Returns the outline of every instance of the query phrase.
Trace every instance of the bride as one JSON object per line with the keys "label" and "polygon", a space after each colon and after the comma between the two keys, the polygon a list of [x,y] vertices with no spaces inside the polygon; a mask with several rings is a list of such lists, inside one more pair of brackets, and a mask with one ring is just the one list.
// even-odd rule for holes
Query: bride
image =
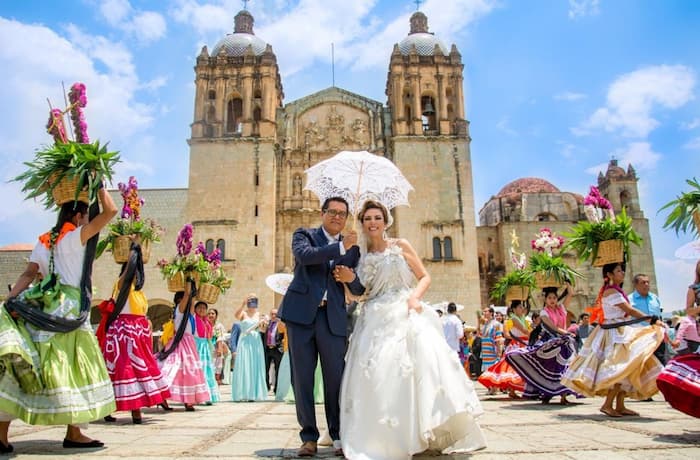
{"label": "bride", "polygon": [[[472,384],[467,377],[456,354],[447,345],[438,316],[431,308],[423,308],[420,300],[429,287],[431,280],[416,252],[406,240],[385,238],[385,231],[393,222],[386,208],[380,202],[366,201],[358,215],[362,227],[364,240],[360,242],[361,258],[356,273],[365,288],[366,299],[350,340],[341,390],[341,438],[344,455],[351,460],[386,460],[408,459],[414,454],[429,450],[444,453],[467,452],[485,447],[485,438],[475,418],[484,413]],[[349,283],[357,276],[349,267],[338,266],[333,270],[337,281]]]}

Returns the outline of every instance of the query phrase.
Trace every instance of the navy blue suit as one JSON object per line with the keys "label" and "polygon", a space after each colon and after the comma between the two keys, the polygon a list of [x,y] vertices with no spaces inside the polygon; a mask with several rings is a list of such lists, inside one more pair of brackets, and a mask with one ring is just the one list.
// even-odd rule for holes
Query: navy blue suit
{"label": "navy blue suit", "polygon": [[[302,442],[318,440],[319,434],[316,422],[313,393],[315,368],[320,355],[324,386],[325,411],[330,437],[334,440],[339,439],[339,397],[346,348],[347,316],[343,284],[333,280],[332,269],[336,265],[356,266],[359,259],[359,249],[354,245],[341,257],[340,248],[342,241],[330,244],[320,226],[316,229],[296,229],[292,241],[292,249],[295,259],[294,277],[290,284],[282,301],[278,314],[287,327],[290,362],[298,422],[302,428],[300,434]],[[357,278],[348,285],[352,293],[361,294],[364,289]],[[325,291],[328,305],[320,307]]]}

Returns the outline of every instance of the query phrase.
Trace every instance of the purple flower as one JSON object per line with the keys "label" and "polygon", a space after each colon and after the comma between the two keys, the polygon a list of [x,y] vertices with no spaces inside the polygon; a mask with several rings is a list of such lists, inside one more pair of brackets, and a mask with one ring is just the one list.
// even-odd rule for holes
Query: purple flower
{"label": "purple flower", "polygon": [[178,234],[176,243],[179,256],[188,256],[192,249],[192,243],[193,229],[192,225],[188,223],[189,224],[185,224]]}
{"label": "purple flower", "polygon": [[200,254],[204,256],[206,259],[206,255],[207,253],[206,248],[203,242],[201,241],[200,241],[195,249],[195,254]]}
{"label": "purple flower", "polygon": [[69,109],[74,127],[75,131],[76,141],[80,143],[89,143],[89,138],[87,132],[87,124],[84,117],[82,109],[87,105],[86,86],[82,83],[74,83],[71,88],[69,95],[70,106]]}

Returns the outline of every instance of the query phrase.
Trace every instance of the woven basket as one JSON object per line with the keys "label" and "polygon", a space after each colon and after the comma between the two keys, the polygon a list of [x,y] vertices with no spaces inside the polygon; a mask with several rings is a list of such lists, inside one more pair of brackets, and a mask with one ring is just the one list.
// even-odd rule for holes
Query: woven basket
{"label": "woven basket", "polygon": [[601,267],[607,264],[620,262],[624,262],[623,242],[620,240],[606,240],[599,243],[598,248],[597,255],[592,265],[596,267]]}
{"label": "woven basket", "polygon": [[529,291],[530,291],[529,287],[523,286],[512,286],[506,291],[505,299],[506,303],[510,303],[513,300],[526,300],[529,296]]}
{"label": "woven basket", "polygon": [[221,292],[220,288],[212,284],[206,283],[202,283],[199,287],[197,295],[198,300],[204,302],[208,304],[212,304],[216,303]]}
{"label": "woven basket", "polygon": [[[52,196],[55,203],[59,207],[64,204],[75,201],[76,192],[79,182],[79,177],[74,176],[72,177],[65,177],[52,189]],[[85,203],[89,203],[89,200],[87,190],[83,189],[78,195],[77,201],[80,201]]]}
{"label": "woven basket", "polygon": [[177,292],[185,290],[185,278],[183,273],[179,272],[172,277],[167,279],[167,288],[169,292]]}
{"label": "woven basket", "polygon": [[560,288],[561,284],[555,277],[550,275],[548,276],[543,273],[535,273],[535,280],[536,286],[540,289],[547,287],[555,287]]}
{"label": "woven basket", "polygon": [[[120,264],[128,262],[131,244],[131,239],[127,236],[122,235],[117,237],[114,241],[112,247],[112,252],[116,263]],[[151,248],[150,241],[146,241],[141,244],[142,259],[143,264],[147,264],[150,258]]]}
{"label": "woven basket", "polygon": [[122,264],[128,262],[130,250],[131,243],[131,239],[127,236],[122,235],[115,238],[115,239],[112,245],[112,251],[114,259],[117,264]]}
{"label": "woven basket", "polygon": [[697,230],[698,234],[700,234],[700,211],[694,211],[692,215],[693,216],[693,220]]}

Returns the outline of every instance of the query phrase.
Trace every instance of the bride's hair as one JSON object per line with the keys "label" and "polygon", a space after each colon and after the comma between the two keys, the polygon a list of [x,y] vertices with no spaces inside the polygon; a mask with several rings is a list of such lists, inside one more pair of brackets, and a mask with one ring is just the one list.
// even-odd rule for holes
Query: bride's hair
{"label": "bride's hair", "polygon": [[366,200],[363,204],[361,209],[357,216],[358,222],[362,223],[365,214],[368,210],[373,209],[377,209],[381,211],[387,229],[393,224],[393,219],[387,208],[381,203],[377,201],[371,200]]}

